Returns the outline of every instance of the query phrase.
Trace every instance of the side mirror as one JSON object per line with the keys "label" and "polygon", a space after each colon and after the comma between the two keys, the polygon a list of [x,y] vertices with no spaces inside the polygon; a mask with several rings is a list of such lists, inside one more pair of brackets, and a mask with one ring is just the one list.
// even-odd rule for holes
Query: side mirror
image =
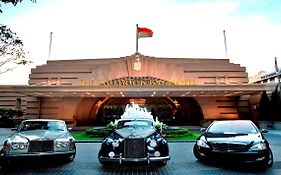
{"label": "side mirror", "polygon": [[268,130],[264,129],[261,129],[261,133],[268,133]]}
{"label": "side mirror", "polygon": [[201,132],[205,132],[206,130],[206,128],[201,128],[200,130]]}

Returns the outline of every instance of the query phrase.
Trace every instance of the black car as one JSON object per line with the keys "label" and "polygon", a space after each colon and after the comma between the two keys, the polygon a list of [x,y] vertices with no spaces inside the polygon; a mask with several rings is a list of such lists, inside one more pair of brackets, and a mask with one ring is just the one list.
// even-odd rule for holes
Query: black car
{"label": "black car", "polygon": [[135,119],[137,118],[127,118],[125,119],[118,119],[116,126],[116,130],[112,134],[105,138],[102,143],[101,148],[98,154],[98,159],[101,164],[106,164],[113,163],[122,164],[126,162],[144,162],[149,164],[153,163],[157,165],[164,166],[170,158],[169,154],[169,150],[167,141],[162,137],[160,133],[156,132],[153,119],[141,118]]}
{"label": "black car", "polygon": [[226,161],[242,162],[247,163],[252,163],[260,165],[263,167],[271,167],[273,163],[273,155],[270,147],[268,141],[264,138],[263,133],[268,132],[265,130],[259,130],[255,124],[251,121],[247,120],[228,120],[226,121],[214,121],[208,128],[203,130],[204,132],[197,140],[194,146],[193,151],[194,155],[197,159],[201,161],[212,160],[218,160],[222,164]]}

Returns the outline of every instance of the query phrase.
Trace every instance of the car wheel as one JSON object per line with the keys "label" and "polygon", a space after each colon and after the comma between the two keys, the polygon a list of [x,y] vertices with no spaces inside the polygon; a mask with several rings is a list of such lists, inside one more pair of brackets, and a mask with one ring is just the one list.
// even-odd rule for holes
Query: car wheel
{"label": "car wheel", "polygon": [[100,159],[102,155],[101,153],[101,149],[98,154],[98,159],[100,163],[101,164],[105,166],[109,165],[113,165],[113,163],[111,162],[107,162],[103,161]]}
{"label": "car wheel", "polygon": [[204,162],[202,161],[206,161],[206,158],[201,156],[196,145],[194,145],[193,149],[193,153],[194,155],[198,160]]}
{"label": "car wheel", "polygon": [[4,160],[0,162],[0,167],[2,167],[2,169],[10,169],[11,167],[11,162],[8,160]]}
{"label": "car wheel", "polygon": [[265,167],[272,167],[273,163],[273,154],[271,149],[268,150],[268,155],[266,159],[265,165],[267,166]]}
{"label": "car wheel", "polygon": [[74,153],[70,155],[69,154],[66,158],[66,162],[70,162],[74,161],[76,154],[76,147],[74,147]]}
{"label": "car wheel", "polygon": [[265,169],[271,167],[273,164],[273,154],[271,150],[271,149],[268,150],[268,154],[265,159],[265,160],[257,164],[258,168],[263,169]]}
{"label": "car wheel", "polygon": [[163,161],[161,162],[157,162],[154,164],[158,167],[164,167],[167,163],[167,161]]}
{"label": "car wheel", "polygon": [[103,165],[107,165],[106,164],[105,162],[101,160],[101,155],[102,157],[101,153],[101,149],[98,154],[98,158],[99,162]]}

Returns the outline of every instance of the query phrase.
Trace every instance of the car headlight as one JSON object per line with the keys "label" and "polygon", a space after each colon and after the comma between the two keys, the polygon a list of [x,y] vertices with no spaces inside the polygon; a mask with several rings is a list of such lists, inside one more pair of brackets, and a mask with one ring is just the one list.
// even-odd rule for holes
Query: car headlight
{"label": "car headlight", "polygon": [[201,137],[198,141],[197,139],[196,145],[197,143],[197,146],[206,148],[210,148],[208,145],[206,140],[205,137]]}
{"label": "car headlight", "polygon": [[150,140],[149,145],[150,147],[154,148],[158,145],[157,144],[156,140]]}
{"label": "car headlight", "polygon": [[13,142],[11,144],[11,148],[14,150],[22,149],[21,150],[27,149],[28,145],[28,143],[23,143]]}
{"label": "car headlight", "polygon": [[111,145],[114,147],[118,147],[123,140],[122,138],[115,138],[117,137],[113,138],[109,137],[108,138],[104,140],[104,142],[105,144],[110,146]]}
{"label": "car headlight", "polygon": [[114,147],[118,147],[119,145],[119,140],[113,140],[112,145]]}
{"label": "car headlight", "polygon": [[267,145],[264,143],[256,143],[258,144],[255,144],[249,149],[253,151],[258,151],[267,149]]}
{"label": "car headlight", "polygon": [[56,141],[55,144],[56,147],[59,148],[67,148],[70,144],[70,142],[68,141]]}
{"label": "car headlight", "polygon": [[106,138],[103,142],[108,145],[112,144],[113,140],[112,138]]}

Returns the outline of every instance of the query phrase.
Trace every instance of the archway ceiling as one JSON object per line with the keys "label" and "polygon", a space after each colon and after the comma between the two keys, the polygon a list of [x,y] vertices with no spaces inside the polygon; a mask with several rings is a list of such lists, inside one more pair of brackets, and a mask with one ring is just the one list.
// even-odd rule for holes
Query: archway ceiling
{"label": "archway ceiling", "polygon": [[266,90],[270,91],[274,89],[274,86],[268,86],[257,84],[251,84],[247,85],[225,85],[221,86],[207,85],[178,86],[147,86],[143,87],[139,86],[79,86],[12,86],[13,90],[19,93],[31,96],[42,97],[199,97],[222,96],[235,96],[256,94]]}

